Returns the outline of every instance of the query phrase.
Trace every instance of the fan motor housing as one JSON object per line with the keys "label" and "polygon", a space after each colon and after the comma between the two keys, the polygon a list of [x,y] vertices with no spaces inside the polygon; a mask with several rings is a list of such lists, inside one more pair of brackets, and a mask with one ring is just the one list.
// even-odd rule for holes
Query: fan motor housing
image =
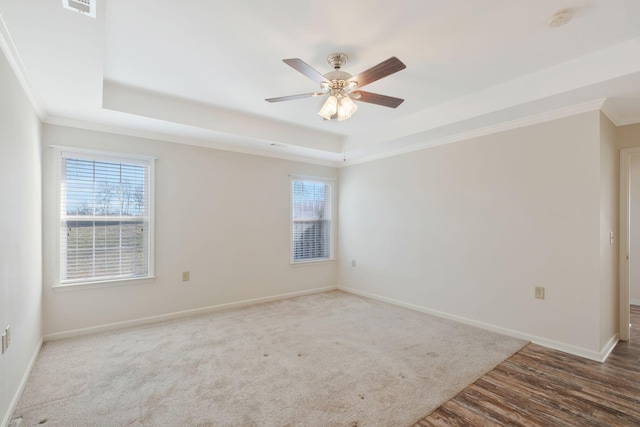
{"label": "fan motor housing", "polygon": [[324,74],[324,77],[331,82],[331,89],[340,89],[344,88],[347,84],[347,80],[353,76],[346,72],[340,70],[341,67],[346,64],[348,60],[348,56],[343,53],[333,53],[327,57],[327,61],[335,70]]}
{"label": "fan motor housing", "polygon": [[337,70],[326,73],[324,76],[326,79],[332,82],[332,85],[335,85],[341,87],[345,85],[347,80],[353,76],[346,72]]}

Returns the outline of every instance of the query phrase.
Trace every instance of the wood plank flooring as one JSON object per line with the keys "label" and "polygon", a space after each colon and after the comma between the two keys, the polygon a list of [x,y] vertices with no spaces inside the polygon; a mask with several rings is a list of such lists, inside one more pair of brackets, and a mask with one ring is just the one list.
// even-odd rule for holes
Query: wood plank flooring
{"label": "wood plank flooring", "polygon": [[640,306],[631,306],[631,339],[627,342],[619,342],[605,363],[595,362],[532,344],[528,345],[462,391],[433,412],[416,423],[413,427],[457,426],[640,426]]}

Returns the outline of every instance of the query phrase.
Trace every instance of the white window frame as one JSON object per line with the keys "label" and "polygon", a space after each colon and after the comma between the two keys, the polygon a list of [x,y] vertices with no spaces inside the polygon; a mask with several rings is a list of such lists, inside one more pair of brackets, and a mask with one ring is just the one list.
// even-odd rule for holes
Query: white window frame
{"label": "white window frame", "polygon": [[[53,248],[52,269],[53,278],[52,283],[52,288],[57,291],[64,291],[88,288],[98,288],[154,282],[155,276],[154,264],[155,256],[155,157],[94,150],[73,147],[51,146],[54,152],[53,172],[54,172],[53,189],[53,227],[51,227]],[[149,178],[148,199],[149,210],[148,225],[148,246],[147,250],[148,262],[148,271],[146,276],[120,279],[101,279],[81,281],[75,281],[63,283],[61,279],[62,268],[62,240],[60,230],[61,220],[61,204],[62,158],[76,155],[81,158],[111,162],[135,163],[148,165]]]}
{"label": "white window frame", "polygon": [[[289,182],[290,204],[289,208],[290,216],[289,232],[290,236],[290,264],[292,267],[297,266],[322,263],[333,262],[335,259],[337,219],[337,180],[333,178],[299,175],[289,175],[290,179]],[[331,210],[329,244],[329,258],[319,258],[299,260],[294,260],[294,219],[293,215],[294,207],[294,202],[293,181],[305,181],[318,182],[330,185],[331,199]]]}

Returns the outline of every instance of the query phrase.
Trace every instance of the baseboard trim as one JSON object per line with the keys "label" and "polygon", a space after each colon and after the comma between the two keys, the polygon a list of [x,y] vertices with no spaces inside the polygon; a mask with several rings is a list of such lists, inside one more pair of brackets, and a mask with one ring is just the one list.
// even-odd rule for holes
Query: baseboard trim
{"label": "baseboard trim", "polygon": [[43,343],[43,339],[41,338],[38,343],[33,354],[26,370],[23,376],[18,388],[15,393],[7,412],[4,417],[4,418],[0,424],[0,427],[6,427],[8,426],[12,416],[23,393],[34,366],[41,349]]}
{"label": "baseboard trim", "polygon": [[169,320],[210,313],[222,310],[247,306],[268,302],[286,299],[306,295],[330,291],[338,289],[336,286],[317,288],[303,291],[299,291],[282,294],[239,301],[177,312],[125,321],[90,327],[77,329],[44,335],[44,341],[52,341],[79,336],[143,325]]}
{"label": "baseboard trim", "polygon": [[601,355],[601,360],[599,361],[603,362],[607,359],[618,343],[619,341],[619,334],[615,333],[604,346],[600,353]]}
{"label": "baseboard trim", "polygon": [[630,301],[630,305],[635,305],[640,306],[640,299],[634,299],[632,298],[628,301]]}
{"label": "baseboard trim", "polygon": [[339,290],[389,303],[395,305],[455,321],[465,324],[516,338],[526,340],[539,345],[599,362],[604,362],[617,343],[616,336],[612,337],[602,351],[598,352],[544,338],[510,329],[482,322],[456,315],[405,302],[382,296],[368,292],[346,287],[338,286]]}

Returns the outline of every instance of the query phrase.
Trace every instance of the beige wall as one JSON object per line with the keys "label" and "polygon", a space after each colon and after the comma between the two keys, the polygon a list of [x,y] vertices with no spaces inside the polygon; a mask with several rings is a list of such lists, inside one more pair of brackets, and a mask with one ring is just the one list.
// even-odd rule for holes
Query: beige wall
{"label": "beige wall", "polygon": [[[619,326],[618,260],[619,206],[619,152],[617,142],[616,127],[604,114],[600,113],[600,287],[600,348],[605,347],[610,339],[615,339]],[[610,240],[610,232],[613,232],[614,240]]]}
{"label": "beige wall", "polygon": [[622,126],[617,128],[617,136],[618,144],[619,148],[627,148],[640,146],[640,123],[636,124]]}
{"label": "beige wall", "polygon": [[[591,112],[563,119],[344,168],[340,172],[340,278],[342,287],[387,298],[453,317],[499,328],[536,341],[590,357],[598,357],[602,349],[603,331],[609,332],[609,321],[602,321],[599,314],[604,303],[602,294],[612,283],[600,284],[601,257],[600,230],[614,220],[600,214],[601,204],[609,206],[610,198],[601,196],[601,187],[610,171],[601,173],[601,150],[610,155],[610,143],[601,145],[600,112]],[[546,300],[534,299],[534,286],[546,287]],[[356,267],[351,267],[350,260],[356,260]],[[614,167],[606,160],[605,167]]]}
{"label": "beige wall", "polygon": [[22,382],[41,339],[41,303],[42,271],[41,244],[42,232],[41,193],[40,122],[1,50],[0,53],[0,200],[2,204],[0,211],[0,236],[2,236],[0,250],[0,328],[2,332],[7,325],[11,325],[11,344],[6,353],[0,356],[0,425],[8,421],[9,411],[16,398]]}
{"label": "beige wall", "polygon": [[[44,218],[44,323],[45,335],[252,299],[337,286],[337,262],[290,267],[290,211],[289,174],[334,177],[338,174],[334,168],[276,159],[51,125],[45,125],[43,133]],[[58,231],[57,224],[53,224],[53,151],[49,145],[60,145],[153,156],[157,157],[156,167],[155,266],[156,280],[152,283],[107,288],[70,291],[52,291],[53,233]],[[181,282],[182,271],[190,271],[190,282]]]}

